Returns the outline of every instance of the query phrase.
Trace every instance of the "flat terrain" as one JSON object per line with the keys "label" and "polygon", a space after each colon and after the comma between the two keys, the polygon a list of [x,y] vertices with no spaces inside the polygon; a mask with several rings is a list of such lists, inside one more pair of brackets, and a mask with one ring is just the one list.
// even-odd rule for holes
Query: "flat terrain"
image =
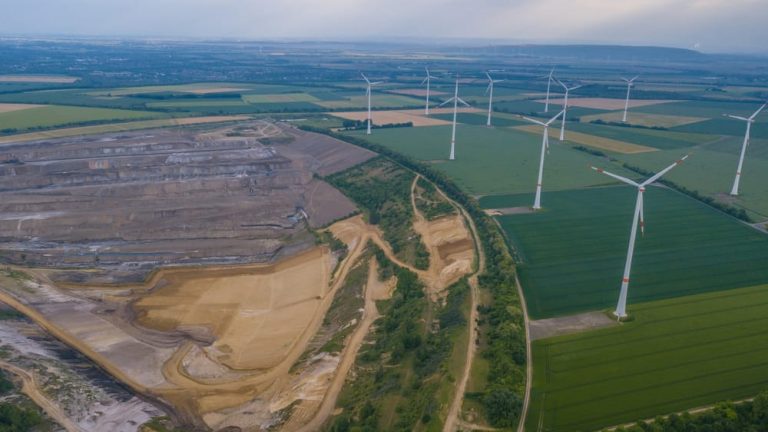
{"label": "flat terrain", "polygon": [[100,108],[76,107],[51,105],[31,108],[5,111],[0,112],[0,130],[10,129],[20,132],[31,129],[53,127],[86,122],[119,121],[142,119],[149,119],[166,117],[166,114],[144,111],[135,111]]}
{"label": "flat terrain", "polygon": [[768,339],[764,334],[768,319],[764,311],[768,303],[768,286],[761,286],[717,292],[633,305],[632,310],[634,321],[610,328],[534,341],[534,391],[528,423],[529,430],[568,431],[588,431],[727,400],[736,400],[750,397],[765,389],[768,384]]}
{"label": "flat terrain", "polygon": [[73,83],[81,79],[77,77],[62,76],[60,75],[0,75],[0,82],[36,83],[67,83],[65,84]]}
{"label": "flat terrain", "polygon": [[[634,112],[630,111],[627,116],[627,124],[649,127],[656,127],[669,128],[691,124],[707,120],[707,118],[701,117],[690,117],[678,115],[667,115],[644,113]],[[623,111],[614,111],[609,113],[586,116],[581,117],[580,122],[591,122],[596,120],[600,120],[606,122],[614,122],[618,123],[622,122],[623,116]]]}
{"label": "flat terrain", "polygon": [[[519,271],[530,313],[536,319],[615,307],[624,263],[636,191],[629,187],[606,187],[581,190],[554,192],[545,195],[544,211],[531,214],[499,216],[499,221],[522,260]],[[750,286],[768,282],[768,268],[761,264],[768,258],[768,236],[701,203],[672,191],[651,186],[645,196],[646,234],[638,239],[629,294],[629,312],[637,302]],[[485,197],[480,203],[487,208],[512,207],[530,202],[530,194],[505,197]]]}
{"label": "flat terrain", "polygon": [[[602,110],[623,110],[625,103],[625,99],[598,98],[576,97],[570,95],[568,102],[569,106]],[[630,108],[650,106],[675,102],[670,100],[652,100],[630,99]],[[562,106],[564,102],[564,98],[556,99],[551,98],[550,103],[558,106]],[[545,98],[536,102],[545,103]]]}
{"label": "flat terrain", "polygon": [[[365,136],[364,132],[348,132],[349,135],[361,137],[419,159],[433,162],[434,167],[446,173],[466,191],[473,195],[516,193],[532,192],[535,188],[541,145],[541,133],[535,134],[516,130],[512,128],[488,128],[484,126],[458,125],[456,143],[456,161],[448,161],[451,133],[451,126],[375,130],[371,136]],[[596,157],[559,144],[555,140],[551,140],[550,152],[547,158],[544,177],[544,190],[548,191],[602,184],[605,180],[594,175],[587,167],[595,163]]]}
{"label": "flat terrain", "polygon": [[[573,131],[568,129],[567,124],[565,136],[566,141],[591,147],[600,150],[604,150],[624,154],[630,154],[657,151],[655,148],[629,143],[608,138],[601,137]],[[515,129],[532,133],[541,133],[542,128],[537,125],[527,125],[525,126],[516,126]],[[560,132],[560,128],[549,128],[549,135],[551,140],[555,139],[559,139]]]}
{"label": "flat terrain", "polygon": [[91,126],[74,127],[53,129],[48,131],[17,134],[6,136],[0,136],[0,144],[23,142],[57,138],[74,137],[82,135],[88,135],[137,130],[161,127],[178,126],[185,126],[201,124],[220,123],[244,120],[248,120],[247,116],[207,116],[203,117],[193,117],[170,119],[132,121]]}

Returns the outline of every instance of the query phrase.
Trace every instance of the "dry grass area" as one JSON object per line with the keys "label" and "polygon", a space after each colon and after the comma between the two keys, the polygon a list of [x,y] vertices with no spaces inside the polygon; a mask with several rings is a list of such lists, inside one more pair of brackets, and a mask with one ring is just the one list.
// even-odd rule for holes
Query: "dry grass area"
{"label": "dry grass area", "polygon": [[[709,118],[678,116],[629,112],[627,119],[627,124],[650,127],[659,127],[670,128],[699,122],[707,120]],[[585,116],[581,117],[580,121],[586,123],[597,120],[601,120],[607,122],[622,122],[623,115],[623,111],[617,111],[608,113]]]}
{"label": "dry grass area", "polygon": [[[658,151],[654,148],[591,135],[572,131],[566,131],[566,140],[570,142],[608,151],[625,154],[631,154]],[[541,134],[541,128],[536,125],[516,126],[515,129],[536,134]],[[559,128],[549,130],[550,138],[559,138]]]}
{"label": "dry grass area", "polygon": [[[625,103],[625,99],[601,98],[587,98],[569,97],[569,106],[574,107],[608,110],[623,110]],[[640,107],[665,103],[680,102],[675,100],[630,100],[630,108]],[[561,98],[554,99],[550,98],[550,104],[558,105],[562,106],[565,100]],[[541,99],[536,102],[545,103],[546,99]]]}
{"label": "dry grass area", "polygon": [[244,121],[250,118],[247,116],[237,115],[235,116],[214,116],[192,117],[173,119],[150,120],[118,123],[91,126],[57,129],[46,131],[27,133],[0,137],[0,144],[5,144],[41,140],[46,139],[70,137],[76,136],[115,132],[173,126],[180,126],[211,123],[237,121]]}
{"label": "dry grass area", "polygon": [[34,83],[73,83],[79,80],[81,78],[74,77],[51,75],[0,75],[0,82],[11,82]]}
{"label": "dry grass area", "polygon": [[[425,115],[423,110],[385,110],[381,111],[372,111],[372,119],[374,124],[413,123],[414,128],[415,127],[449,125],[452,123],[445,120],[433,118]],[[350,120],[354,120],[363,121],[367,119],[367,112],[363,111],[351,111],[349,112],[335,112],[327,114]],[[453,108],[436,108],[430,110],[430,114],[438,114],[453,113]],[[480,112],[480,110],[473,108],[460,108],[458,112]]]}
{"label": "dry grass area", "polygon": [[4,113],[22,110],[42,107],[46,105],[27,104],[5,103],[0,103],[0,113]]}

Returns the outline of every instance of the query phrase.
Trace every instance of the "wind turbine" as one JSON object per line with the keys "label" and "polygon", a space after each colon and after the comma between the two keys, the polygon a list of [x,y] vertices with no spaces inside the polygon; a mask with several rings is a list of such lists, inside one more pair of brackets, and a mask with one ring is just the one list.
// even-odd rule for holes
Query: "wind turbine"
{"label": "wind turbine", "polygon": [[559,117],[565,112],[562,111],[546,122],[541,121],[527,117],[522,117],[526,120],[544,127],[541,152],[538,176],[535,198],[533,208],[535,210],[539,210],[541,207],[541,195],[545,154],[549,147],[549,138],[548,127]]}
{"label": "wind turbine", "polygon": [[421,82],[422,85],[426,83],[427,88],[426,89],[426,96],[425,115],[428,116],[429,114],[429,108],[430,86],[430,80],[434,78],[435,79],[437,79],[437,77],[432,76],[429,71],[425,66],[426,75],[425,79]]}
{"label": "wind turbine", "polygon": [[543,76],[543,78],[547,78],[548,81],[547,86],[546,99],[545,104],[545,108],[544,113],[548,113],[549,104],[550,98],[550,92],[551,84],[554,79],[554,72],[555,68],[553,67],[548,75]]}
{"label": "wind turbine", "polygon": [[559,139],[561,142],[564,141],[565,135],[565,124],[566,120],[569,92],[577,89],[583,86],[579,85],[570,88],[566,86],[563,82],[556,78],[554,79],[563,87],[565,91],[562,120],[560,135]]}
{"label": "wind turbine", "polygon": [[362,73],[361,75],[367,84],[366,90],[367,102],[367,135],[371,134],[372,117],[371,116],[371,94],[372,86],[382,83],[382,81],[372,82]]}
{"label": "wind turbine", "polygon": [[453,122],[452,127],[452,132],[450,153],[449,160],[455,160],[455,143],[456,129],[457,119],[458,103],[460,102],[465,106],[469,107],[470,105],[458,96],[458,91],[459,77],[457,73],[456,77],[455,90],[454,97],[450,98],[439,105],[442,106],[450,102],[454,102]]}
{"label": "wind turbine", "polygon": [[503,82],[505,80],[496,80],[492,79],[492,78],[488,72],[485,72],[489,82],[488,86],[486,90],[486,94],[489,94],[489,104],[488,109],[487,126],[489,127],[491,126],[492,106],[493,96],[493,92],[494,84],[499,82]]}
{"label": "wind turbine", "polygon": [[751,125],[757,116],[768,104],[768,102],[764,104],[748,118],[732,115],[727,115],[727,117],[747,122],[746,132],[743,143],[739,161],[735,178],[730,195],[737,196],[738,192],[741,174],[746,150],[750,140]]}
{"label": "wind turbine", "polygon": [[626,122],[627,120],[627,113],[629,105],[630,91],[634,84],[633,85],[634,81],[640,76],[635,76],[634,78],[628,79],[622,77],[622,80],[626,82],[627,84],[627,89],[625,105],[622,122]]}
{"label": "wind turbine", "polygon": [[643,195],[645,191],[645,187],[653,183],[659,179],[669,171],[683,162],[688,156],[688,154],[668,167],[641,183],[613,174],[593,166],[592,169],[598,172],[638,188],[638,192],[631,230],[627,255],[617,307],[614,313],[619,319],[627,316],[626,311],[626,307],[628,288],[638,225],[638,221],[642,233],[644,234],[643,199]]}

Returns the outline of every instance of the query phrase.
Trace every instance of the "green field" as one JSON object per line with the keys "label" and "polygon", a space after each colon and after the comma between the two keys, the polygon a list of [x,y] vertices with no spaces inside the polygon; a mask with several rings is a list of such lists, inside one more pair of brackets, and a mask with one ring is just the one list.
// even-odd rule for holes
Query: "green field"
{"label": "green field", "polygon": [[[497,218],[524,262],[518,268],[531,316],[536,319],[615,307],[624,263],[636,191],[629,187],[605,187],[592,189],[552,192],[544,196],[545,211],[533,214],[502,216]],[[768,283],[768,236],[699,202],[667,189],[652,187],[646,193],[645,205],[646,233],[637,242],[629,295],[629,312],[633,313],[633,303]],[[483,198],[480,203],[487,208],[508,207],[531,204],[532,196],[526,195]]]}
{"label": "green field", "polygon": [[739,208],[744,208],[755,221],[768,221],[768,140],[753,140],[748,149],[740,185],[740,195],[736,198],[725,195],[730,191],[734,178],[742,143],[740,137],[728,137],[697,148],[628,155],[614,155],[619,159],[635,166],[650,170],[655,170],[677,158],[684,152],[691,152],[691,156],[681,169],[671,171],[665,178],[687,188],[698,191]]}
{"label": "green field", "polygon": [[714,141],[719,137],[708,135],[639,128],[599,125],[587,123],[574,123],[568,125],[569,130],[617,140],[621,141],[655,148],[663,150],[668,149],[682,149]]}
{"label": "green field", "polygon": [[[474,195],[522,193],[532,191],[535,187],[541,147],[541,135],[505,128],[488,128],[484,126],[459,125],[457,129],[456,150],[456,161],[447,161],[450,148],[451,126],[387,129],[379,129],[369,136],[360,131],[347,133],[388,147],[417,159],[435,161],[435,167],[445,172],[467,192]],[[605,179],[593,175],[588,166],[597,162],[596,157],[559,144],[552,139],[544,176],[544,192],[605,183]]]}
{"label": "green field", "polygon": [[[419,98],[415,98],[401,95],[379,93],[373,92],[371,99],[371,106],[374,108],[391,108],[421,106],[423,105],[423,100]],[[348,96],[343,99],[333,100],[322,100],[317,102],[317,104],[329,109],[361,109],[367,107],[367,97],[362,91],[359,95]]]}
{"label": "green field", "polygon": [[768,286],[764,285],[634,305],[632,310],[635,320],[620,326],[573,335],[534,341],[534,388],[528,420],[528,430],[575,432],[588,431],[715,403],[724,400],[736,400],[753,396],[768,387],[768,338],[764,335],[768,324]]}
{"label": "green field", "polygon": [[15,111],[0,113],[0,130],[13,129],[19,132],[35,128],[46,128],[83,123],[87,122],[116,121],[161,118],[168,116],[161,113],[142,111],[135,111],[100,108],[57,106],[53,105]]}
{"label": "green field", "polygon": [[[487,121],[487,113],[457,113],[457,122],[470,125],[481,126],[485,126]],[[523,125],[528,123],[521,119],[510,119],[508,114],[494,113],[492,116],[492,125],[495,127],[509,127]],[[453,114],[448,113],[446,114],[432,114],[431,117],[453,122]]]}

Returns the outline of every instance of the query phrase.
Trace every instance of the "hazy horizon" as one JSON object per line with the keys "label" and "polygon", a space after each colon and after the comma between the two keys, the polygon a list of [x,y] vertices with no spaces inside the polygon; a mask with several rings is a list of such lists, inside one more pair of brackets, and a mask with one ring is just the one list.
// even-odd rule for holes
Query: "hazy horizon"
{"label": "hazy horizon", "polygon": [[661,46],[696,49],[704,52],[767,53],[768,49],[763,41],[768,34],[763,18],[768,15],[768,3],[757,0],[647,0],[635,2],[606,2],[598,0],[474,0],[373,1],[329,0],[320,5],[311,0],[272,1],[255,3],[239,0],[138,0],[133,2],[86,0],[57,1],[53,0],[9,0],[1,33],[6,36],[37,36],[166,39],[314,40],[347,42],[408,41],[434,43],[457,41],[520,44],[597,44]]}

